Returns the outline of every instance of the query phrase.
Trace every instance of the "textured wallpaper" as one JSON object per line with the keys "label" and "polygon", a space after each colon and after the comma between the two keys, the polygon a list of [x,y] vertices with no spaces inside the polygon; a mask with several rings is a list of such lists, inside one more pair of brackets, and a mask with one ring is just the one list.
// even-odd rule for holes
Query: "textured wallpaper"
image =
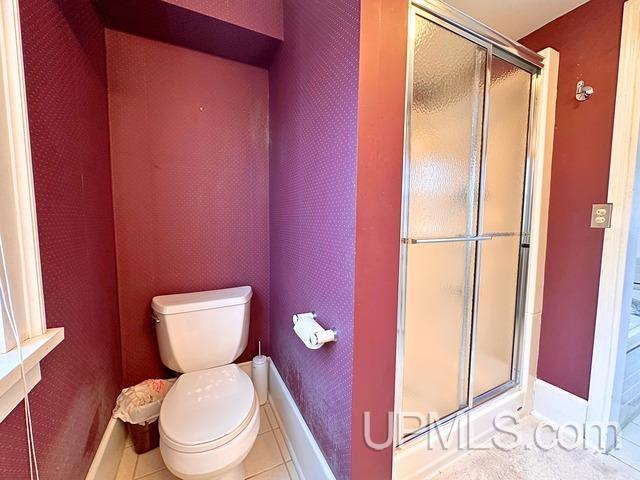
{"label": "textured wallpaper", "polygon": [[162,1],[206,14],[236,25],[262,33],[278,39],[283,39],[282,0],[235,0],[231,2],[227,0],[162,0]]}
{"label": "textured wallpaper", "polygon": [[111,30],[106,30],[114,203],[124,380],[127,385],[152,377],[164,375],[159,356],[150,307],[152,296],[250,285],[253,289],[249,346],[240,361],[250,359],[257,351],[257,342],[261,339],[266,352],[269,347],[268,312],[269,304],[268,191],[268,74],[266,70],[198,52]]}
{"label": "textured wallpaper", "polygon": [[[583,398],[588,399],[604,231],[589,227],[588,216],[592,203],[607,202],[607,196],[622,21],[623,0],[592,0],[519,40],[534,51],[552,47],[560,52],[558,80],[558,97],[557,101],[551,179],[544,289],[544,304],[541,323],[538,375],[541,379]],[[586,102],[577,102],[573,93],[580,78],[596,88],[596,94]],[[589,141],[584,141],[584,131],[590,131]]]}
{"label": "textured wallpaper", "polygon": [[110,0],[92,0],[104,22],[106,27],[196,50],[264,68],[268,68],[282,39],[282,0],[140,0],[132,1]]}
{"label": "textured wallpaper", "polygon": [[[359,22],[359,2],[343,0],[308,2],[284,0],[284,42],[270,71],[270,103],[271,147],[270,170],[271,355],[338,479],[349,479],[351,467],[351,401],[354,288],[355,222],[355,184],[357,156],[357,101]],[[321,325],[338,328],[339,341],[315,351],[307,350],[292,330],[291,314],[315,310]]]}
{"label": "textured wallpaper", "polygon": [[[120,348],[117,303],[107,108],[106,77],[103,30],[89,3],[84,1],[20,0],[20,7],[40,246],[47,322],[49,326],[64,326],[66,339],[41,363],[43,378],[30,395],[41,478],[49,480],[84,478],[107,423],[121,384]],[[0,478],[18,480],[29,478],[23,409],[18,407],[0,426]]]}
{"label": "textured wallpaper", "polygon": [[[84,479],[121,385],[164,373],[158,358],[155,336],[149,317],[149,301],[153,295],[250,284],[254,289],[250,346],[242,359],[252,356],[258,339],[263,339],[338,479],[351,477],[351,401],[354,281],[359,2],[352,0],[312,2],[284,1],[284,43],[270,71],[120,33],[108,32],[109,68],[105,64],[104,32],[87,0],[20,0],[46,307],[49,325],[66,327],[66,340],[42,364],[44,380],[33,390],[32,405],[42,478],[50,479]],[[0,425],[0,478],[28,479],[23,412],[19,409]],[[341,340],[318,351],[307,350],[292,332],[291,314],[315,309],[322,324],[337,328]],[[113,173],[110,169],[110,127]]]}

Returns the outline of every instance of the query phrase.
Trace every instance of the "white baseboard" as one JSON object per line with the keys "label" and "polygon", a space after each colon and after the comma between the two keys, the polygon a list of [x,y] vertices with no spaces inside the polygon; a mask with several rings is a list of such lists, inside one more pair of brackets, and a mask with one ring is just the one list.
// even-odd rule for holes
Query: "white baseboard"
{"label": "white baseboard", "polygon": [[126,443],[127,435],[125,425],[123,422],[117,419],[111,418],[106,428],[85,480],[113,480],[116,476],[121,457]]}
{"label": "white baseboard", "polygon": [[272,361],[270,361],[269,378],[269,401],[276,415],[298,474],[301,480],[335,480],[335,477],[317,443],[283,380]]}
{"label": "white baseboard", "polygon": [[534,398],[532,415],[552,425],[558,426],[569,423],[585,426],[587,415],[587,401],[555,386],[537,378],[534,383]]}

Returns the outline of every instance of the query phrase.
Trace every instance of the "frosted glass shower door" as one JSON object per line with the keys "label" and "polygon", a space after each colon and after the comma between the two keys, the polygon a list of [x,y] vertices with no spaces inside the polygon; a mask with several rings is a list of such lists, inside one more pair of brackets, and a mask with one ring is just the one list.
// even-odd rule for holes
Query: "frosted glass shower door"
{"label": "frosted glass shower door", "polygon": [[481,232],[493,238],[482,245],[478,255],[479,261],[478,292],[476,300],[477,319],[475,331],[473,377],[473,396],[477,397],[510,382],[515,376],[513,354],[517,339],[516,325],[518,301],[519,271],[525,178],[532,74],[494,55],[491,64],[491,77],[489,89],[490,106],[488,119],[486,160],[483,165],[485,188],[482,200],[483,210]]}
{"label": "frosted glass shower door", "polygon": [[[405,414],[418,413],[431,415],[427,424],[467,407],[469,399],[469,368],[477,222],[487,49],[417,14],[413,16],[414,45],[413,60],[413,98],[410,115],[410,151],[406,184],[408,213],[405,217],[406,271],[403,395],[402,407]],[[406,420],[406,430],[416,430],[426,425]]]}
{"label": "frosted glass shower door", "polygon": [[528,231],[526,163],[528,148],[532,72],[506,60],[511,57],[472,35],[414,8],[411,23],[410,77],[405,162],[400,329],[402,371],[400,396],[405,437],[418,434],[439,421],[445,421],[514,386],[517,381],[517,348],[520,336],[519,323],[527,247],[523,232]]}

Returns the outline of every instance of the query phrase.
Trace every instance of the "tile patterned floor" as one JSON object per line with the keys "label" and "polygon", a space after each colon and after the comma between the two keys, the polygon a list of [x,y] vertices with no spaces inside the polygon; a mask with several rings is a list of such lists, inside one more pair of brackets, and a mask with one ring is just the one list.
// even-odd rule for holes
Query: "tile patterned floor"
{"label": "tile patterned floor", "polygon": [[[247,479],[256,480],[299,480],[285,441],[275,415],[270,405],[267,404],[261,407],[261,422],[259,434],[253,448],[244,462]],[[116,480],[178,480],[166,469],[158,448],[138,456],[134,451],[132,445],[128,442],[121,459]]]}
{"label": "tile patterned floor", "polygon": [[619,442],[620,448],[614,450],[610,452],[610,455],[614,457],[640,472],[640,417],[637,417],[623,429],[620,435]]}

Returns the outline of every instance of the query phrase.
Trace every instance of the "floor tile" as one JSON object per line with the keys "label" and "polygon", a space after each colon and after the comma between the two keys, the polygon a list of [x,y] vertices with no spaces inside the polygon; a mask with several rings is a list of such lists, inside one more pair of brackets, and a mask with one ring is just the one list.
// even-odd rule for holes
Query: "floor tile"
{"label": "floor tile", "polygon": [[137,458],[138,457],[132,447],[126,447],[123,452],[118,469],[116,476],[116,480],[132,480],[136,466]]}
{"label": "floor tile", "polygon": [[611,456],[616,458],[621,461],[633,468],[640,471],[640,446],[628,441],[622,439],[621,444],[619,449],[612,450],[610,453]]}
{"label": "floor tile", "polygon": [[291,461],[286,463],[286,467],[290,476],[291,480],[299,480],[299,476],[298,475],[294,464]]}
{"label": "floor tile", "polygon": [[272,430],[272,428],[267,415],[265,408],[265,406],[261,406],[260,409],[260,427],[259,434],[265,433],[266,432]]}
{"label": "floor tile", "polygon": [[279,448],[283,458],[285,462],[291,460],[291,457],[287,447],[286,442],[280,429],[276,429],[273,431]]}
{"label": "floor tile", "polygon": [[243,372],[247,374],[251,379],[252,376],[252,367],[251,362],[247,362],[238,365]]}
{"label": "floor tile", "polygon": [[620,434],[622,438],[633,443],[640,446],[640,425],[633,423],[631,423],[625,427]]}
{"label": "floor tile", "polygon": [[[260,432],[252,449],[244,463],[246,476],[252,480],[299,480],[282,432],[279,427],[274,411],[270,405],[266,404],[261,407],[261,421]],[[166,468],[158,448],[141,455],[137,455],[133,449],[129,436],[122,456],[116,480],[178,480]]]}
{"label": "floor tile", "polygon": [[140,480],[181,480],[175,476],[168,470],[164,469],[151,474],[140,478]]}
{"label": "floor tile", "polygon": [[155,449],[140,455],[139,455],[135,471],[134,478],[137,479],[149,474],[166,468],[161,456],[159,448]]}
{"label": "floor tile", "polygon": [[250,477],[250,480],[290,480],[290,475],[289,477],[288,471],[285,465],[281,464],[276,467],[265,472],[259,474],[255,476]]}
{"label": "floor tile", "polygon": [[278,428],[278,423],[274,412],[270,404],[266,404],[265,406],[265,410],[270,423],[272,428]]}
{"label": "floor tile", "polygon": [[275,436],[271,430],[257,437],[256,441],[251,451],[244,462],[245,470],[245,475],[248,477],[264,472],[284,462],[279,450]]}

